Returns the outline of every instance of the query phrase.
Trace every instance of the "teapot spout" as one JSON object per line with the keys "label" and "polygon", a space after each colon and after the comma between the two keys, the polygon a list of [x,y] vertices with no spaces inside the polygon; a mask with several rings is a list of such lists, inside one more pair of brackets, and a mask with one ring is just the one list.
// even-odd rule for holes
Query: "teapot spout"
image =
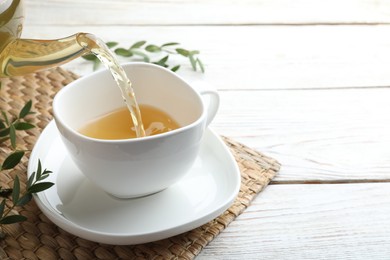
{"label": "teapot spout", "polygon": [[0,78],[2,77],[19,76],[34,72],[59,66],[85,54],[90,53],[90,51],[84,46],[80,45],[77,40],[80,35],[84,35],[83,33],[79,33],[65,38],[54,40],[16,39],[12,41],[1,51],[0,58]]}

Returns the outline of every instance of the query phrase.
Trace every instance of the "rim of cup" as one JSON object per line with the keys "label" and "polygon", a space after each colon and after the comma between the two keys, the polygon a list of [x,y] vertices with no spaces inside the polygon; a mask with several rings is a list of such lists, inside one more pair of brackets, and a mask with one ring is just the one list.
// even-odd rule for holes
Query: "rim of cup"
{"label": "rim of cup", "polygon": [[[167,132],[162,133],[155,135],[134,138],[122,139],[102,139],[90,137],[82,134],[65,122],[61,114],[61,110],[60,103],[61,96],[65,95],[66,91],[71,91],[72,88],[80,87],[81,81],[86,81],[100,74],[110,73],[107,69],[103,69],[82,77],[70,83],[57,92],[53,100],[53,114],[56,122],[60,123],[61,125],[74,135],[81,139],[83,139],[94,142],[111,143],[134,142],[141,142],[147,140],[151,140],[163,138],[182,132],[186,131],[196,125],[206,120],[206,116],[207,110],[205,109],[205,105],[201,96],[199,92],[195,89],[180,76],[169,70],[163,67],[153,64],[146,63],[140,62],[127,62],[120,65],[124,68],[128,66],[147,67],[158,69],[170,74],[180,80],[188,88],[192,91],[197,98],[201,107],[201,113],[196,120],[190,123],[180,127]],[[117,87],[115,82],[112,77],[112,82],[110,86]],[[125,102],[122,106],[127,108]],[[112,110],[106,111],[106,113],[112,112]],[[118,95],[121,95],[120,91],[118,91]],[[95,118],[91,118],[88,120],[92,120]],[[168,114],[173,117],[175,116]],[[137,96],[137,93],[134,94]],[[158,107],[155,108],[159,109]]]}

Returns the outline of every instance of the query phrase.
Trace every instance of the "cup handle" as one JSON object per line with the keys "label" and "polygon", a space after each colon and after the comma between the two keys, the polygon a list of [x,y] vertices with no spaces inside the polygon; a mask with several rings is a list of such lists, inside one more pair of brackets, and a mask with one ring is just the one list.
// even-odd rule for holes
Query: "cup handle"
{"label": "cup handle", "polygon": [[209,98],[207,104],[206,102],[207,115],[206,126],[208,126],[214,118],[216,115],[219,107],[220,99],[218,92],[214,90],[200,90],[199,93],[203,96],[208,96]]}

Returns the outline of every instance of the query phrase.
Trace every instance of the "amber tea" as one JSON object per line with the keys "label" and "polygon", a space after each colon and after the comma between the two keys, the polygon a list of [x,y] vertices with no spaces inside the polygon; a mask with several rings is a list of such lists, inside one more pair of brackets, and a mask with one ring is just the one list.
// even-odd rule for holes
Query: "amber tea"
{"label": "amber tea", "polygon": [[[125,107],[115,110],[88,122],[79,130],[80,133],[86,136],[99,139],[124,139],[135,138],[137,137],[134,126],[132,122],[131,116],[127,108]],[[146,136],[156,135],[179,128],[179,124],[171,117],[166,113],[161,110],[149,105],[139,105]]]}

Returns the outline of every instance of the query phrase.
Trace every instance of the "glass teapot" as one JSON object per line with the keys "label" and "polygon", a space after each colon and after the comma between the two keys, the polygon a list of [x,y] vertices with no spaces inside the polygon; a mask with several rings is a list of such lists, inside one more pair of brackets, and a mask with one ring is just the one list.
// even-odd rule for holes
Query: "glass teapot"
{"label": "glass teapot", "polygon": [[78,39],[86,34],[79,33],[66,38],[54,40],[42,40],[20,39],[23,26],[23,0],[0,0],[0,77],[6,77],[23,75],[29,73],[58,66],[90,52],[86,47],[79,43]]}

